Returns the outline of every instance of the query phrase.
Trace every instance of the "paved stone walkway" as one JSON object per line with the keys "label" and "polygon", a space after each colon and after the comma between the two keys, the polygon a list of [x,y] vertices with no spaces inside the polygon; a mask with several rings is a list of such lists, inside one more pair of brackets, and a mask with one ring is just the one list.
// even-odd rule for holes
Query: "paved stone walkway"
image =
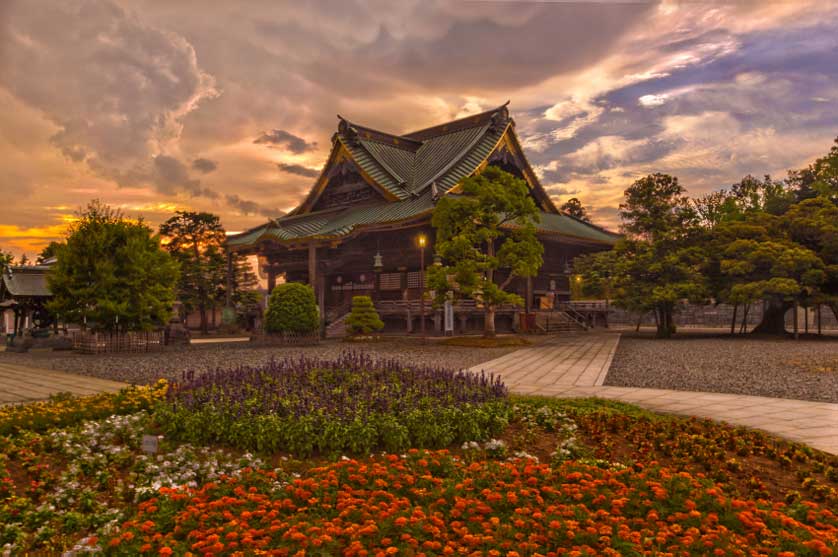
{"label": "paved stone walkway", "polygon": [[128,385],[123,383],[51,370],[0,363],[0,405],[11,403],[24,403],[48,398],[52,394],[67,392],[77,395],[88,395],[103,392],[114,392]]}
{"label": "paved stone walkway", "polygon": [[619,333],[582,333],[553,339],[537,346],[522,349],[474,367],[473,371],[485,370],[501,376],[512,392],[519,394],[565,397],[597,397],[630,403],[658,412],[697,416],[763,430],[776,435],[807,444],[823,451],[838,455],[838,404],[730,394],[602,386],[619,341]]}

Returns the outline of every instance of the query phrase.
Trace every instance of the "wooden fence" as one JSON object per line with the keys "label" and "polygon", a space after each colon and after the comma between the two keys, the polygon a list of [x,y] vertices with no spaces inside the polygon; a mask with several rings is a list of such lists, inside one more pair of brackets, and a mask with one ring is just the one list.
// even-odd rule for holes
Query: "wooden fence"
{"label": "wooden fence", "polygon": [[162,350],[165,344],[165,338],[164,331],[111,333],[103,332],[73,332],[73,349],[79,352],[87,354],[138,352],[146,352]]}

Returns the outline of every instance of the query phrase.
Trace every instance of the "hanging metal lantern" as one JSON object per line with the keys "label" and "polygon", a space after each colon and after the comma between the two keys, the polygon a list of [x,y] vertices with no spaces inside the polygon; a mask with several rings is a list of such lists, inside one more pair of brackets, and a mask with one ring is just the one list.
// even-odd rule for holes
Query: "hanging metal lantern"
{"label": "hanging metal lantern", "polygon": [[375,272],[380,273],[383,269],[383,264],[382,257],[379,251],[374,255],[374,259],[373,268]]}

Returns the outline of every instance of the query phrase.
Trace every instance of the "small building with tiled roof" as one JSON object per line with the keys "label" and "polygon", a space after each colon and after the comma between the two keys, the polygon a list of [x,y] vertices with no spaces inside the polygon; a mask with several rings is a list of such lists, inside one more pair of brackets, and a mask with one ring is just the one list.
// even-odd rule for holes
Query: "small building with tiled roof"
{"label": "small building with tiled roof", "polygon": [[497,166],[525,180],[540,211],[538,234],[545,246],[544,265],[538,277],[515,285],[530,307],[546,296],[556,300],[569,299],[569,274],[573,257],[581,253],[611,248],[618,236],[604,229],[559,212],[525,157],[506,104],[496,109],[410,133],[395,135],[364,126],[340,117],[326,164],[303,202],[290,213],[228,239],[228,248],[235,252],[258,255],[261,271],[268,276],[269,291],[281,276],[286,281],[307,281],[315,287],[326,322],[339,320],[355,294],[370,294],[381,309],[418,299],[421,291],[419,235],[428,238],[428,256],[432,258],[434,234],[429,222],[436,203],[441,196],[456,194],[463,179],[481,172],[489,165]]}
{"label": "small building with tiled roof", "polygon": [[52,297],[47,281],[47,275],[55,261],[51,258],[43,264],[35,265],[9,266],[0,271],[0,319],[2,328],[4,333],[8,335],[20,335],[33,324],[42,325],[53,322],[43,305]]}

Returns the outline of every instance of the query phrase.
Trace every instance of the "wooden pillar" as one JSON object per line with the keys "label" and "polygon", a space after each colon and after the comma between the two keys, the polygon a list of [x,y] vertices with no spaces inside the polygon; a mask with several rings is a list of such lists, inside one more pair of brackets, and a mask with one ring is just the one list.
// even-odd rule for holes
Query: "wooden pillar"
{"label": "wooden pillar", "polygon": [[795,300],[793,309],[794,327],[794,338],[796,341],[799,337],[798,318],[798,310],[799,304]]}
{"label": "wooden pillar", "polygon": [[316,275],[316,251],[317,249],[314,243],[310,243],[308,247],[308,284],[316,291],[317,276]]}
{"label": "wooden pillar", "polygon": [[528,316],[532,310],[531,303],[532,305],[532,277],[527,277],[525,287],[525,312]]}

